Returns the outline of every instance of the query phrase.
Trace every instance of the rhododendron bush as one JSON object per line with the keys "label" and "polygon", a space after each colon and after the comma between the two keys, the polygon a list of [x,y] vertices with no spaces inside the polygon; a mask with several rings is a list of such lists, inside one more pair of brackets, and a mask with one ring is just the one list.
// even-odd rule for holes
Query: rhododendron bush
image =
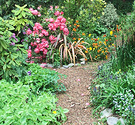
{"label": "rhododendron bush", "polygon": [[[64,41],[64,34],[66,37],[69,33],[69,31],[66,24],[67,22],[67,21],[63,16],[63,11],[60,11],[57,5],[54,9],[53,6],[50,6],[50,9],[46,12],[48,13],[43,12],[43,10],[41,6],[40,7],[39,5],[38,10],[36,10],[32,8],[29,9],[35,18],[39,17],[40,18],[40,22],[35,22],[34,26],[32,27],[29,26],[27,30],[26,31],[26,35],[28,36],[29,48],[27,51],[28,53],[28,58],[30,59],[37,58],[41,60],[39,61],[43,61],[43,59],[47,59],[48,61],[47,56],[50,55],[50,57],[53,53],[52,52],[58,46],[60,46],[60,43]],[[52,53],[49,53],[50,52]]]}

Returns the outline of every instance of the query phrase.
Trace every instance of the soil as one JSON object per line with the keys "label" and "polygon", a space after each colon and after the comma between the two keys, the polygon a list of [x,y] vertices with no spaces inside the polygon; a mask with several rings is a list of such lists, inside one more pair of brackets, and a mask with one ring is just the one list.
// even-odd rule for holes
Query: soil
{"label": "soil", "polygon": [[95,121],[96,122],[97,122],[96,118],[94,118],[92,114],[93,108],[86,104],[90,103],[90,94],[89,87],[93,78],[96,76],[98,65],[100,65],[105,62],[100,61],[102,62],[92,62],[88,64],[80,66],[70,68],[66,69],[57,69],[55,70],[62,74],[66,74],[64,75],[68,76],[60,81],[65,85],[66,89],[66,92],[57,94],[58,99],[58,106],[61,106],[62,108],[66,108],[70,111],[66,114],[67,118],[67,121],[62,125],[93,125]]}

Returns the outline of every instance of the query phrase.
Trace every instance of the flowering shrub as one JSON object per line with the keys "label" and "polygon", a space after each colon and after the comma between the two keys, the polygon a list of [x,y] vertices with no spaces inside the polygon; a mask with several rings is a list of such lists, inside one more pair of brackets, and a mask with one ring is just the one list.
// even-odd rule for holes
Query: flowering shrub
{"label": "flowering shrub", "polygon": [[[66,24],[66,20],[62,15],[64,14],[63,11],[59,11],[59,8],[56,6],[54,10],[52,6],[50,6],[50,9],[48,11],[46,16],[41,14],[39,11],[35,10],[32,8],[30,8],[31,13],[35,16],[40,16],[40,19],[41,17],[43,21],[41,22],[36,22],[32,30],[29,27],[26,31],[27,36],[28,34],[29,41],[31,45],[31,46],[28,51],[28,58],[31,58],[32,56],[32,51],[34,48],[34,52],[39,56],[35,58],[39,58],[40,60],[48,58],[46,57],[52,55],[52,50],[63,41],[63,35],[66,35],[66,37],[69,33],[69,31]],[[41,9],[39,10],[42,11],[41,6],[37,8]]]}

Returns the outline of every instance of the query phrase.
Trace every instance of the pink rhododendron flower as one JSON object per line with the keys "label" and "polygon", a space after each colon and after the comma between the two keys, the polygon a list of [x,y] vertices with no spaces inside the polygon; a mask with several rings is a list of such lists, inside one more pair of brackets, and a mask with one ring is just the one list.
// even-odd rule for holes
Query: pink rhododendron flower
{"label": "pink rhododendron flower", "polygon": [[29,58],[33,55],[30,53],[26,54],[28,55],[28,59]]}
{"label": "pink rhododendron flower", "polygon": [[59,16],[60,14],[59,10],[58,12],[57,10],[54,14],[55,16]]}
{"label": "pink rhododendron flower", "polygon": [[41,33],[40,32],[39,37],[43,37],[43,33]]}
{"label": "pink rhododendron flower", "polygon": [[30,11],[33,11],[33,8],[29,8]]}
{"label": "pink rhododendron flower", "polygon": [[55,10],[56,9],[60,6],[55,6]]}
{"label": "pink rhododendron flower", "polygon": [[62,11],[59,13],[62,15],[65,13]]}
{"label": "pink rhododendron flower", "polygon": [[50,20],[46,18],[47,19],[45,19],[47,23],[48,21]]}
{"label": "pink rhododendron flower", "polygon": [[39,43],[40,43],[40,38],[36,38],[36,42]]}
{"label": "pink rhododendron flower", "polygon": [[51,30],[55,31],[56,29],[55,25],[52,23],[51,23],[48,25],[49,29],[50,30]]}
{"label": "pink rhododendron flower", "polygon": [[58,16],[57,18],[61,23],[61,19],[64,18],[62,16]]}
{"label": "pink rhododendron flower", "polygon": [[48,54],[47,53],[47,49],[44,49],[43,52],[44,55]]}
{"label": "pink rhododendron flower", "polygon": [[62,23],[66,23],[66,19],[64,18],[62,18],[61,21]]}
{"label": "pink rhododendron flower", "polygon": [[56,36],[55,38],[52,34],[51,36],[50,34],[49,39],[51,41],[51,45],[52,44],[56,42]]}
{"label": "pink rhododendron flower", "polygon": [[39,12],[36,10],[32,10],[34,11],[31,11],[33,15],[38,15]]}
{"label": "pink rhododendron flower", "polygon": [[45,30],[40,31],[43,33],[41,34],[45,34],[43,35],[48,36],[50,34]]}
{"label": "pink rhododendron flower", "polygon": [[32,34],[32,32],[29,28],[26,32],[27,36],[28,35]]}
{"label": "pink rhododendron flower", "polygon": [[41,23],[35,23],[35,26],[34,24],[33,30],[42,30],[44,28],[39,24]]}
{"label": "pink rhododendron flower", "polygon": [[63,31],[66,36],[67,34],[68,36],[69,32],[68,28],[64,28]]}
{"label": "pink rhododendron flower", "polygon": [[34,63],[34,61],[30,61],[30,63]]}
{"label": "pink rhododendron flower", "polygon": [[34,51],[35,53],[39,53],[40,52],[39,48],[35,48]]}
{"label": "pink rhododendron flower", "polygon": [[53,10],[53,6],[50,6],[50,10],[52,11]]}
{"label": "pink rhododendron flower", "polygon": [[38,16],[39,17],[42,15],[39,13]]}
{"label": "pink rhododendron flower", "polygon": [[65,27],[64,26],[60,26],[60,30],[63,30]]}
{"label": "pink rhododendron flower", "polygon": [[55,19],[51,18],[49,20],[50,23],[54,22],[54,20]]}
{"label": "pink rhododendron flower", "polygon": [[41,9],[41,4],[39,7],[36,8],[39,10]]}
{"label": "pink rhododendron flower", "polygon": [[48,41],[44,38],[40,41],[44,42]]}

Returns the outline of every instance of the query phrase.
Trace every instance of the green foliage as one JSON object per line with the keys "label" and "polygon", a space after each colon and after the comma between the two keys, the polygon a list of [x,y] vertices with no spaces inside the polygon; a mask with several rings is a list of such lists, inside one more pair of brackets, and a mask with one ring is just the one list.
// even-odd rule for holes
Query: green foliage
{"label": "green foliage", "polygon": [[66,120],[66,117],[64,113],[66,113],[69,111],[66,109],[62,109],[61,107],[57,107],[56,105],[57,101],[56,97],[50,93],[44,93],[44,92],[37,96],[33,94],[29,91],[30,89],[31,88],[27,85],[24,85],[20,82],[19,82],[15,84],[10,84],[4,80],[1,80],[0,83],[0,107],[0,113],[1,115],[0,120],[0,124],[6,125],[13,124],[18,124],[22,125],[26,124],[30,125],[31,124],[35,125],[34,124],[52,125],[61,125],[61,121],[62,122]]}
{"label": "green foliage", "polygon": [[5,0],[7,1],[3,0],[0,0],[1,5],[0,8],[0,16],[4,17],[4,19],[7,19],[12,15],[11,10],[14,10],[15,9],[15,5],[23,6],[23,5],[27,4],[28,6],[28,8],[33,7],[39,7],[37,6],[42,5],[44,7],[49,7],[51,5],[56,5],[61,4],[64,2],[60,0],[13,0],[15,1],[11,0]]}
{"label": "green foliage", "polygon": [[105,25],[106,27],[110,28],[115,26],[118,20],[118,13],[117,15],[116,10],[113,4],[107,4],[105,10],[104,8],[104,12],[102,12],[102,15],[100,19],[101,24]]}
{"label": "green foliage", "polygon": [[14,28],[12,25],[8,24],[8,22],[7,21],[2,19],[1,17],[0,19],[0,36],[1,34],[0,41],[0,77],[3,78],[4,78],[10,81],[11,79],[21,77],[24,71],[23,69],[24,69],[23,67],[25,63],[26,56],[26,52],[23,47],[23,45],[19,44],[18,45],[19,39],[16,38],[15,34],[10,31],[15,29]]}
{"label": "green foliage", "polygon": [[132,11],[132,4],[134,0],[118,0],[120,1],[116,0],[107,0],[105,1],[109,3],[110,2],[114,5],[117,10],[117,13],[120,15],[124,15],[122,14],[126,15],[128,15],[126,14]]}
{"label": "green foliage", "polygon": [[135,100],[134,95],[135,97],[135,83],[134,79],[135,71],[135,67],[133,64],[132,69],[125,73],[120,71],[122,70],[120,68],[119,71],[115,72],[112,71],[111,62],[109,63],[107,63],[101,66],[99,66],[99,69],[98,74],[92,85],[91,90],[92,97],[91,98],[93,104],[96,108],[96,110],[97,110],[102,107],[108,107],[112,108],[114,112],[126,119],[126,124],[133,124],[135,119],[134,108]]}
{"label": "green foliage", "polygon": [[66,91],[66,89],[64,85],[61,83],[57,81],[63,76],[57,72],[56,71],[45,68],[41,68],[38,64],[29,64],[29,67],[27,71],[28,74],[29,75],[25,76],[25,84],[29,85],[34,93],[38,93],[38,92],[43,90],[44,91],[49,91],[54,92],[59,91],[57,92]]}
{"label": "green foliage", "polygon": [[98,20],[99,19],[102,12],[103,11],[106,4],[106,2],[102,0],[95,0],[91,1],[87,0],[84,2],[85,3],[81,5],[79,13],[77,17],[77,20],[81,21],[80,22],[80,28],[83,32],[88,33],[93,33],[95,31]]}
{"label": "green foliage", "polygon": [[22,31],[21,30],[27,25],[25,24],[29,25],[27,24],[33,24],[32,21],[31,21],[28,19],[27,18],[32,16],[32,15],[29,10],[29,9],[25,7],[28,5],[25,5],[21,7],[18,5],[14,5],[18,8],[14,10],[11,11],[14,13],[14,14],[12,18],[11,19],[13,20],[9,20],[9,23],[15,27],[15,31],[18,31],[18,33]]}
{"label": "green foliage", "polygon": [[7,21],[3,20],[0,16],[0,52],[1,52],[5,49],[7,49],[7,47],[10,42],[9,38],[11,35],[12,34],[10,30],[14,30],[14,27],[7,23]]}

